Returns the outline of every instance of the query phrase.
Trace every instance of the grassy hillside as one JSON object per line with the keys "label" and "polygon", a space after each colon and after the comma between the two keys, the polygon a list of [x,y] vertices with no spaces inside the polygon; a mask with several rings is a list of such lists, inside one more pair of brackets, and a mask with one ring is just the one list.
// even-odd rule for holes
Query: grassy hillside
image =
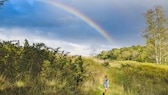
{"label": "grassy hillside", "polygon": [[[103,91],[103,85],[102,87],[103,79],[103,75],[107,74],[109,78],[110,87],[109,88],[107,95],[167,95],[168,91],[168,66],[166,65],[159,65],[148,63],[141,63],[133,61],[122,61],[104,62],[99,60],[95,60],[98,62],[102,62],[100,64],[105,68],[107,72],[101,72],[101,78],[99,82],[99,84],[95,91],[96,93],[96,95],[101,95]],[[106,64],[105,66],[103,65],[107,63],[109,63],[108,67]]]}

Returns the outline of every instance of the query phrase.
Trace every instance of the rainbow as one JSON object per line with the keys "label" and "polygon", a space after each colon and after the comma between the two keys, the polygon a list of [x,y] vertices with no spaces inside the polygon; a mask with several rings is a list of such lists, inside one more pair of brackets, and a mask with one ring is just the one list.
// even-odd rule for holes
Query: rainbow
{"label": "rainbow", "polygon": [[55,0],[39,0],[47,3],[48,3],[52,5],[60,8],[78,17],[89,25],[97,31],[102,35],[111,43],[113,43],[112,37],[103,29],[93,21],[89,18],[75,9],[66,5]]}

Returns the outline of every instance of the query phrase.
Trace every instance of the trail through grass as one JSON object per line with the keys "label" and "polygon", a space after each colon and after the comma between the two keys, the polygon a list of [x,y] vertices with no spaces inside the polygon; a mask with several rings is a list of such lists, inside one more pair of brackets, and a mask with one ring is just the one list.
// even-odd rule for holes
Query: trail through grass
{"label": "trail through grass", "polygon": [[121,64],[117,63],[118,62],[113,62],[105,60],[95,59],[97,58],[92,58],[93,60],[103,66],[104,63],[107,62],[110,64],[106,67],[104,67],[104,68],[106,72],[101,72],[100,76],[101,74],[101,80],[100,78],[99,84],[97,88],[97,92],[96,95],[102,95],[103,91],[104,93],[103,82],[104,76],[107,75],[108,77],[109,83],[109,87],[107,92],[106,95],[125,95],[124,92],[124,90],[122,86],[121,85],[117,85],[115,82],[115,79],[117,79],[116,76],[116,72],[117,74],[116,69],[119,68],[120,68]]}
{"label": "trail through grass", "polygon": [[[168,85],[167,87],[168,76],[167,71],[168,73],[168,66],[166,65],[157,65],[153,63],[141,63],[133,61],[112,61],[95,59],[93,58],[94,61],[105,67],[106,71],[101,73],[101,78],[99,82],[99,84],[97,88],[97,94],[95,95],[102,95],[104,89],[103,88],[103,81],[104,75],[108,75],[109,83],[110,86],[106,95],[168,95],[165,93],[168,93]],[[104,65],[106,61],[107,62],[110,64],[108,66]],[[166,85],[163,85],[164,84]]]}

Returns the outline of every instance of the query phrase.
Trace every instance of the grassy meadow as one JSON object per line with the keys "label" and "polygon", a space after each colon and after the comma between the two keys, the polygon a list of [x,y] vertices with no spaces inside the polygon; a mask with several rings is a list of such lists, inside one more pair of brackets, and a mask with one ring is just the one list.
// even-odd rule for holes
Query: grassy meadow
{"label": "grassy meadow", "polygon": [[[108,75],[109,81],[109,87],[107,95],[167,95],[168,91],[168,66],[166,65],[158,65],[150,63],[142,63],[134,61],[108,61],[96,60],[98,59],[94,60],[97,62],[102,66],[101,71],[99,74],[99,76],[95,76],[95,78],[99,80],[99,81],[96,88],[94,90],[96,94],[94,95],[101,95],[103,91],[103,85],[102,87],[103,81],[103,79],[104,75]],[[107,64],[108,62],[108,66]],[[97,68],[96,66],[95,68]],[[105,72],[102,72],[103,71]]]}
{"label": "grassy meadow", "polygon": [[[108,91],[106,95],[167,95],[168,91],[168,66],[166,65],[159,65],[148,63],[141,63],[133,61],[108,61],[100,60],[93,58],[83,57],[84,66],[85,66],[88,73],[86,74],[87,78],[85,80],[80,86],[79,88],[78,88],[80,92],[75,93],[75,95],[102,95],[103,91],[104,91],[103,86],[103,81],[104,75],[108,75],[109,83],[109,87]],[[44,81],[40,76],[41,79],[35,79],[31,82],[28,76],[27,79],[21,80],[15,80],[8,78],[4,75],[0,74],[0,95],[30,95],[73,95],[74,93],[68,90],[70,89],[63,87],[66,83],[61,83],[55,79],[49,80],[51,79],[49,76],[47,81]],[[62,90],[58,91],[60,90],[57,88],[62,88]]]}

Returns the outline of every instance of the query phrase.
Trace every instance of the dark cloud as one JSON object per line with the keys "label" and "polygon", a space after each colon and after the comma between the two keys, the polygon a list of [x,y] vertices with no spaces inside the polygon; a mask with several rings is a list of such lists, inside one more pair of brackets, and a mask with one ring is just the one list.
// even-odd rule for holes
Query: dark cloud
{"label": "dark cloud", "polygon": [[[30,30],[26,32],[40,31],[39,35],[48,37],[52,39],[58,39],[68,41],[75,43],[92,44],[97,43],[106,45],[109,44],[106,38],[104,37],[97,31],[85,22],[79,18],[62,9],[58,8],[47,3],[36,0],[11,0],[6,3],[0,11],[0,27],[8,27],[13,28],[18,27]],[[145,27],[145,20],[143,15],[148,9],[152,8],[156,5],[161,5],[168,14],[167,8],[167,1],[161,0],[154,2],[151,0],[145,1],[147,0],[134,1],[136,0],[126,0],[128,1],[122,0],[57,0],[79,11],[84,14],[91,19],[105,30],[106,30],[116,43],[120,46],[126,46],[138,44],[144,44],[144,40],[141,36],[142,29]]]}

